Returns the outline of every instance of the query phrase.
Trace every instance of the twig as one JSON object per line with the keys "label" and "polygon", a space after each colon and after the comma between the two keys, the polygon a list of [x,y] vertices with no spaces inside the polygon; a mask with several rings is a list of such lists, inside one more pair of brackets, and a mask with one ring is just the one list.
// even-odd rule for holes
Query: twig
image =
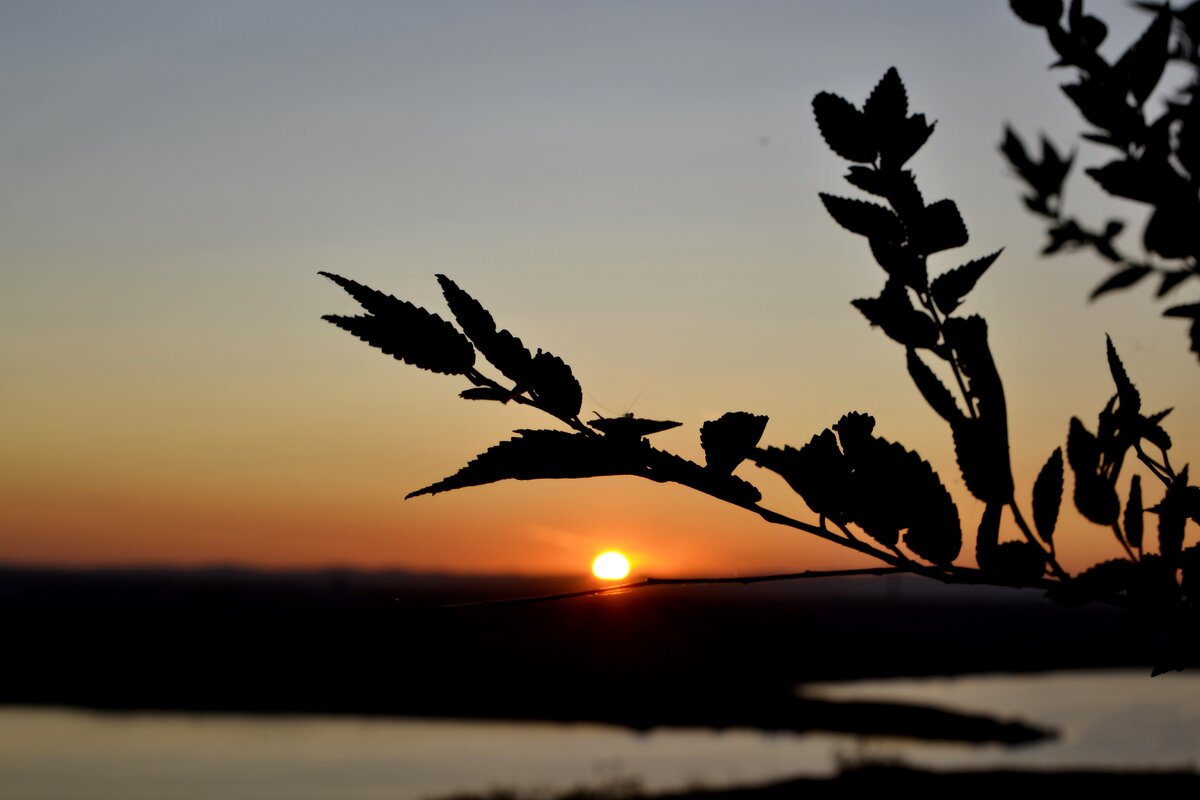
{"label": "twig", "polygon": [[888,567],[838,570],[812,570],[795,573],[772,574],[740,577],[647,578],[640,581],[579,591],[509,599],[477,601],[447,605],[442,608],[487,607],[521,605],[622,593],[633,590],[661,586],[671,586],[725,584],[749,584],[780,581],[837,577],[876,576],[905,573],[905,569]]}

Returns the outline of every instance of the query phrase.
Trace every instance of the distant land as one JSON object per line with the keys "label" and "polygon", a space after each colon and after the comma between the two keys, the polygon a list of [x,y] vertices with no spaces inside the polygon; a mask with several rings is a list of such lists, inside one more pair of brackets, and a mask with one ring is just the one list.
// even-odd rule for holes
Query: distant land
{"label": "distant land", "polygon": [[0,566],[0,621],[5,648],[0,703],[120,709],[356,714],[600,721],[645,728],[661,725],[747,726],[790,729],[861,730],[980,740],[1025,740],[1039,734],[1020,725],[872,704],[856,713],[794,696],[799,682],[907,676],[1149,666],[1150,648],[1120,610],[1098,605],[1067,609],[1054,606],[1036,591],[946,585],[912,576],[825,579],[767,584],[657,587],[618,594],[534,604],[445,608],[448,604],[539,595],[594,587],[592,579],[326,570],[278,573],[231,568],[69,570]]}

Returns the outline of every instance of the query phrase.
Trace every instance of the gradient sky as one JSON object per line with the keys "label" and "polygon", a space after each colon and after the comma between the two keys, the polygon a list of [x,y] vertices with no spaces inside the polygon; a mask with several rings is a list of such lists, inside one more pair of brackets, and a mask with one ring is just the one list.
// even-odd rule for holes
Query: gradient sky
{"label": "gradient sky", "polygon": [[[570,362],[585,391],[585,411],[676,419],[685,427],[654,437],[657,445],[699,458],[697,425],[731,409],[770,414],[765,443],[799,445],[850,409],[876,414],[879,434],[922,451],[958,499],[965,529],[973,530],[982,508],[961,486],[946,429],[910,386],[900,347],[869,327],[847,301],[876,293],[883,280],[862,239],[840,230],[819,207],[818,191],[851,192],[812,122],[810,98],[825,88],[860,102],[889,65],[899,67],[914,107],[940,122],[930,143],[912,163],[926,199],[955,198],[973,237],[967,248],[936,257],[939,269],[1007,247],[968,305],[987,316],[1006,389],[1020,497],[1075,415],[1091,423],[1110,393],[1103,334],[1111,333],[1148,406],[1179,408],[1168,421],[1180,465],[1198,454],[1200,370],[1185,348],[1184,323],[1158,318],[1147,286],[1088,306],[1084,297],[1106,269],[1089,255],[1040,260],[1041,232],[996,150],[1005,122],[1070,143],[1081,122],[1060,91],[1043,35],[1012,17],[1004,0],[812,0],[789,2],[139,2],[0,1],[0,413],[0,561],[23,563],[401,567],[463,571],[582,572],[601,548],[628,550],[641,574],[737,573],[860,565],[859,559],[681,488],[625,478],[502,484],[404,502],[404,494],[448,474],[516,428],[544,425],[531,411],[456,400],[462,381],[400,365],[319,319],[355,306],[317,270],[337,272],[444,313],[434,274],[445,272],[489,307],[501,325]],[[1060,541],[1068,567],[1117,554],[1110,536],[1069,516]],[[1090,223],[1138,209],[1107,200],[1078,175],[1067,190],[1070,207]],[[1119,2],[1091,2],[1123,46],[1145,19]],[[812,518],[779,478],[744,465],[771,505]]]}

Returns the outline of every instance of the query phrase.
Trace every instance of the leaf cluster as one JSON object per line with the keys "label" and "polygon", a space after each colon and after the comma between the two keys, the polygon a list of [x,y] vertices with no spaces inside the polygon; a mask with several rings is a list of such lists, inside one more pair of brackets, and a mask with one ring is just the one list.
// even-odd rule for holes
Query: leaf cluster
{"label": "leaf cluster", "polygon": [[[453,474],[408,494],[409,498],[509,480],[559,479],[622,475],[679,484],[882,561],[890,567],[949,581],[1049,588],[1064,604],[1098,600],[1126,606],[1156,622],[1200,628],[1200,546],[1185,543],[1187,522],[1200,523],[1200,489],[1168,459],[1172,441],[1161,424],[1170,410],[1148,414],[1111,341],[1106,356],[1116,389],[1091,429],[1072,418],[1064,447],[1055,447],[1035,481],[1029,496],[1033,525],[1026,523],[1012,478],[1005,393],[983,317],[962,312],[971,294],[1002,253],[998,250],[931,275],[929,256],[968,244],[969,236],[956,204],[948,199],[926,202],[907,163],[928,140],[935,125],[909,109],[908,94],[895,68],[887,71],[861,106],[824,91],[812,101],[817,124],[831,150],[851,163],[844,179],[867,198],[820,195],[835,222],[863,238],[884,275],[879,295],[851,301],[868,322],[904,348],[909,375],[931,409],[948,425],[963,483],[984,508],[975,539],[976,568],[958,564],[965,544],[958,509],[935,469],[916,452],[875,434],[875,417],[852,411],[801,446],[759,446],[769,419],[744,411],[729,412],[698,427],[704,464],[653,446],[648,438],[682,423],[626,416],[581,420],[583,393],[570,365],[546,350],[531,351],[516,335],[498,325],[482,304],[443,274],[437,277],[452,320],[337,275],[323,272],[361,305],[366,314],[324,318],[400,361],[431,371],[467,379],[464,400],[528,405],[554,418],[555,428],[518,429]],[[1176,12],[1158,11],[1155,30],[1113,67],[1094,51],[1105,30],[1072,2],[1066,29],[1060,25],[1061,3],[1013,2],[1020,17],[1049,31],[1063,62],[1109,78],[1071,96],[1118,91],[1139,110],[1157,82],[1161,28]],[[1056,561],[1055,534],[1063,501],[1067,465],[1073,477],[1073,504],[1084,518],[1111,530],[1127,555],[1071,577]],[[1027,206],[1058,221],[1063,184],[1073,162],[1043,139],[1041,158],[1034,160],[1011,130],[1002,149],[1031,188]],[[734,473],[747,461],[780,476],[820,519],[810,524],[764,507],[758,487]],[[1154,157],[1136,123],[1113,111],[1109,116],[1094,114],[1110,145],[1135,146],[1137,159]],[[1123,504],[1118,489],[1122,468],[1135,459],[1164,487],[1160,501],[1147,507],[1140,474],[1131,477]],[[1113,249],[1119,224],[1094,237],[1069,219],[1057,247],[1075,246],[1084,238],[1098,250]],[[1111,185],[1122,168],[1109,165],[1095,172]],[[1158,517],[1154,536],[1146,534],[1146,515]],[[1181,659],[1171,651],[1160,662],[1174,667]]]}
{"label": "leaf cluster", "polygon": [[[1034,158],[1013,128],[1007,128],[1000,149],[1030,191],[1023,199],[1028,209],[1048,220],[1049,239],[1043,254],[1084,247],[1093,248],[1115,271],[1093,289],[1091,299],[1133,286],[1154,275],[1158,280],[1156,296],[1161,298],[1183,283],[1200,277],[1200,171],[1200,1],[1176,10],[1167,3],[1139,3],[1153,17],[1143,33],[1117,59],[1109,61],[1097,50],[1107,35],[1107,27],[1101,19],[1085,13],[1082,0],[1073,0],[1065,10],[1061,1],[1011,0],[1012,10],[1027,23],[1043,28],[1058,58],[1051,68],[1075,68],[1077,79],[1060,87],[1092,128],[1081,137],[1117,153],[1108,162],[1084,171],[1107,194],[1145,205],[1149,213],[1141,236],[1145,257],[1134,258],[1123,253],[1116,241],[1126,224],[1112,218],[1097,230],[1064,213],[1062,206],[1063,185],[1074,162],[1074,153],[1064,158],[1046,136],[1041,137],[1041,158]],[[1186,303],[1167,308],[1163,315],[1191,320],[1189,348],[1200,357],[1200,303]],[[1179,65],[1190,77],[1184,85],[1166,94],[1160,111],[1149,101],[1160,94],[1159,86],[1169,64]]]}
{"label": "leaf cluster", "polygon": [[[930,408],[949,425],[964,485],[986,506],[976,536],[975,556],[980,569],[995,582],[1027,586],[1048,578],[1056,579],[1056,597],[1125,600],[1135,585],[1114,583],[1136,573],[1139,587],[1157,575],[1154,592],[1140,590],[1142,607],[1150,596],[1159,598],[1158,617],[1169,616],[1195,600],[1184,588],[1200,582],[1191,557],[1184,557],[1184,525],[1193,513],[1198,488],[1189,485],[1186,468],[1176,474],[1166,454],[1172,442],[1161,424],[1168,412],[1142,414],[1141,399],[1110,339],[1106,354],[1116,391],[1099,416],[1096,434],[1072,418],[1066,444],[1066,458],[1074,477],[1073,503],[1084,518],[1111,529],[1129,557],[1126,564],[1159,563],[1167,566],[1152,572],[1102,566],[1103,582],[1092,575],[1075,589],[1070,575],[1057,564],[1054,538],[1064,493],[1063,449],[1054,450],[1034,483],[1031,499],[1033,526],[1027,524],[1016,500],[1010,463],[1005,393],[989,347],[987,323],[979,316],[959,316],[961,305],[999,255],[998,251],[929,279],[927,256],[940,249],[928,243],[962,245],[968,238],[951,200],[941,200],[933,227],[913,174],[895,162],[858,163],[865,152],[851,143],[880,140],[902,129],[897,122],[870,127],[865,109],[880,105],[907,109],[898,99],[907,96],[895,70],[889,70],[860,111],[847,100],[826,94],[818,95],[813,108],[825,139],[834,153],[854,162],[845,180],[887,204],[821,195],[828,211],[841,226],[867,239],[873,256],[886,275],[880,296],[852,302],[872,324],[905,347],[909,374]],[[840,451],[831,431],[824,431],[802,449],[765,450],[758,462],[781,473],[814,510],[838,524],[855,521],[884,546],[896,547],[896,525],[885,526],[872,519],[875,509],[863,510],[865,493],[855,487],[856,471],[843,433]],[[1025,203],[1034,211],[1054,217],[1073,156],[1064,157],[1044,138],[1040,160],[1033,159],[1010,129],[1002,149],[1032,190]],[[1116,484],[1127,455],[1134,453],[1166,487],[1160,504],[1144,509],[1140,476],[1133,476],[1123,512]],[[1080,53],[1100,37],[1099,30],[1077,17],[1075,3],[1072,63],[1091,63]],[[1053,4],[1013,4],[1027,18],[1054,25]],[[1159,515],[1157,552],[1146,551],[1143,521],[1145,512]],[[887,498],[886,508],[903,508],[903,501],[883,487],[870,486],[869,495]],[[1001,526],[1007,509],[1021,537],[1004,539]],[[1093,245],[1102,250],[1120,228],[1112,225]],[[939,377],[934,367],[950,372],[959,397]],[[918,556],[936,561],[914,544],[911,531],[905,542]],[[895,487],[908,482],[893,478]],[[898,460],[889,469],[899,472]]]}

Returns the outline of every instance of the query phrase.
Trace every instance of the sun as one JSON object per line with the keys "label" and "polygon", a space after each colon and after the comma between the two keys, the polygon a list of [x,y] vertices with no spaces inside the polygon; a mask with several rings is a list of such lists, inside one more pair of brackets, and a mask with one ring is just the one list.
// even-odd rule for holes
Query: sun
{"label": "sun", "polygon": [[592,564],[592,571],[595,576],[603,580],[619,580],[625,578],[630,573],[630,565],[628,559],[621,553],[614,551],[607,551],[597,555]]}

